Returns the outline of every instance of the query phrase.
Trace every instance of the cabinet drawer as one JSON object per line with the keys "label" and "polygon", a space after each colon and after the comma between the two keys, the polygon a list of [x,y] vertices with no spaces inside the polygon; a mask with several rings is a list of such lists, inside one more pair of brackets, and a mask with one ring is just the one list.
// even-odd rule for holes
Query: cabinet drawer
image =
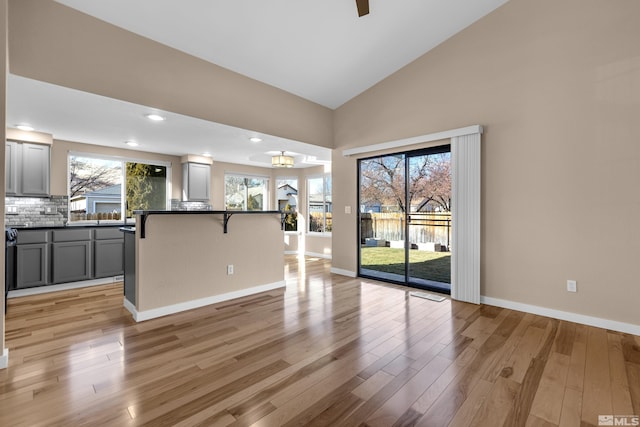
{"label": "cabinet drawer", "polygon": [[92,238],[92,229],[76,229],[72,230],[68,229],[64,229],[62,230],[52,230],[52,236],[53,242],[83,241],[90,241]]}
{"label": "cabinet drawer", "polygon": [[49,230],[19,230],[17,237],[17,244],[26,244],[45,243],[49,242]]}
{"label": "cabinet drawer", "polygon": [[98,240],[119,239],[123,239],[123,232],[119,230],[119,226],[118,228],[101,228],[95,229],[95,239]]}

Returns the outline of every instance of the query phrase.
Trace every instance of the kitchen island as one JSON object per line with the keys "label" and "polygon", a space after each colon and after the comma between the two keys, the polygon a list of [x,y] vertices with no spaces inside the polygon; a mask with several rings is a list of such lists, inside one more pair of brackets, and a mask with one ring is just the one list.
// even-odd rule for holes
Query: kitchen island
{"label": "kitchen island", "polygon": [[[137,322],[261,292],[272,290],[284,287],[284,240],[282,226],[282,217],[279,211],[134,211],[137,227],[121,230],[133,235],[135,239],[125,240],[125,253],[135,257],[131,268],[135,271],[127,273],[127,266],[132,264],[125,262],[125,287],[135,291],[123,300],[125,305]],[[134,250],[127,249],[127,242],[135,242]],[[133,276],[136,283],[130,284]]]}

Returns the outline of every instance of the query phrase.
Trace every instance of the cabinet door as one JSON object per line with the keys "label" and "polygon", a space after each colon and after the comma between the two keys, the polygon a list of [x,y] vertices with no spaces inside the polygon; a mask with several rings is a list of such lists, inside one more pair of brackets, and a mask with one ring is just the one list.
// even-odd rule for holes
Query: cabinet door
{"label": "cabinet door", "polygon": [[91,241],[80,241],[76,242],[52,243],[52,279],[53,283],[61,283],[91,279],[91,262],[92,258]]}
{"label": "cabinet door", "polygon": [[94,243],[94,277],[97,278],[122,275],[124,271],[123,262],[124,242],[122,237],[118,239],[102,240],[96,240]]}
{"label": "cabinet door", "polygon": [[21,192],[23,195],[40,196],[48,196],[50,192],[49,188],[50,184],[50,147],[45,145],[22,143],[22,166],[21,170],[22,186]]}
{"label": "cabinet door", "polygon": [[49,244],[43,243],[35,244],[18,245],[16,248],[16,286],[18,289],[44,285],[48,284],[49,259],[48,254]]}
{"label": "cabinet door", "polygon": [[210,165],[195,163],[187,163],[183,165],[184,170],[183,177],[184,181],[183,184],[186,190],[186,200],[193,201],[208,201],[210,198],[210,190],[211,170]]}
{"label": "cabinet door", "polygon": [[6,195],[14,195],[18,192],[17,183],[18,176],[17,173],[18,156],[19,156],[18,150],[19,148],[17,142],[6,141],[5,156],[5,179]]}

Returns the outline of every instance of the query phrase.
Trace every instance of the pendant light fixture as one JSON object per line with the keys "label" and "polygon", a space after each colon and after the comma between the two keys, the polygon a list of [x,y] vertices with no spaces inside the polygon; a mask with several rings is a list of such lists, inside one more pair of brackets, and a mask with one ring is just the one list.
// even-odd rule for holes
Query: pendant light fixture
{"label": "pendant light fixture", "polygon": [[284,151],[281,151],[281,154],[272,157],[272,165],[273,167],[284,168],[292,168],[294,165],[294,158],[291,156],[287,156]]}

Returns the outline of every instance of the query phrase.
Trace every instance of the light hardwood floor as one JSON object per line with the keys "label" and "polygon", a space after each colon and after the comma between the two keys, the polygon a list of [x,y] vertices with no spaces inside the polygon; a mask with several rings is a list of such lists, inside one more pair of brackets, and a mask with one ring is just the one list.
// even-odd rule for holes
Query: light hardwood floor
{"label": "light hardwood floor", "polygon": [[598,414],[640,415],[640,337],[508,310],[448,301],[439,303],[409,296],[407,288],[329,274],[329,261],[311,258],[301,263],[289,256],[286,265],[287,290],[270,292],[136,324],[122,305],[122,284],[10,299],[6,323],[6,344],[9,349],[9,368],[0,371],[0,426],[150,425],[205,426],[230,425],[283,426],[306,425],[329,426],[598,426]]}

